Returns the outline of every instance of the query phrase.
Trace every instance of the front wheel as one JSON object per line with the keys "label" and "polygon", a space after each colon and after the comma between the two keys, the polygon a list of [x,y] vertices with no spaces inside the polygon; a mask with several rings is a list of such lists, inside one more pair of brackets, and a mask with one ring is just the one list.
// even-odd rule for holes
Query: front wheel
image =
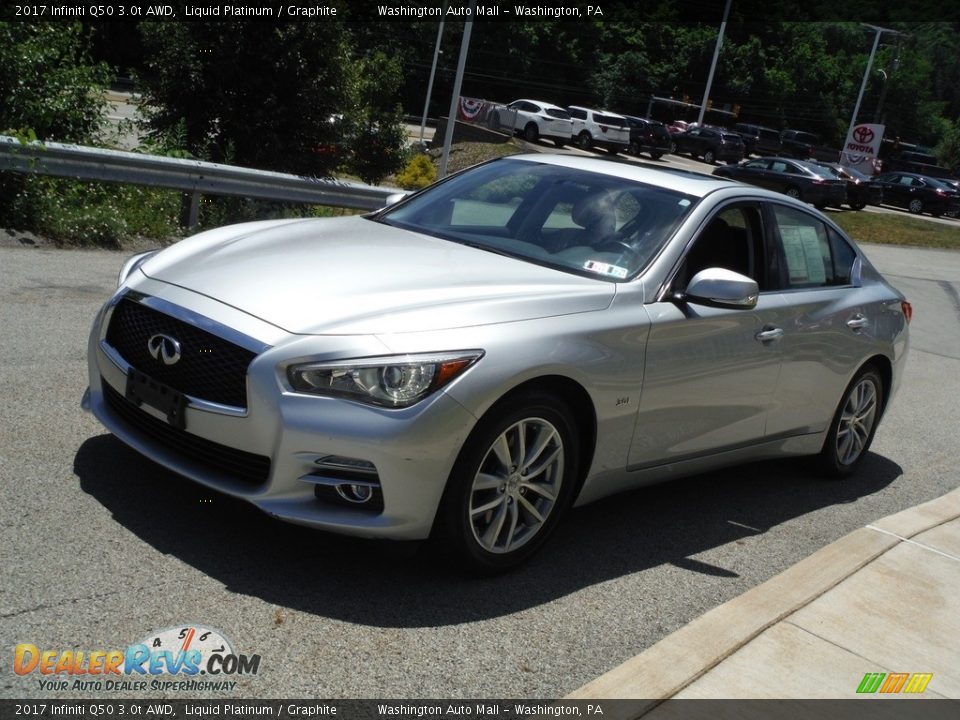
{"label": "front wheel", "polygon": [[715,161],[715,153],[711,150],[707,149],[704,153],[703,157],[703,161],[708,164],[713,165]]}
{"label": "front wheel", "polygon": [[554,139],[554,143],[557,148],[562,148],[566,145],[566,141],[562,139]]}
{"label": "front wheel", "polygon": [[919,199],[915,198],[910,201],[908,208],[911,213],[916,214],[922,214],[923,210],[923,202]]}
{"label": "front wheel", "polygon": [[794,187],[789,187],[784,191],[787,196],[797,199],[800,199],[800,192],[798,188]]}
{"label": "front wheel", "polygon": [[879,372],[872,366],[868,365],[857,374],[848,386],[837,409],[820,454],[821,469],[830,477],[843,478],[854,473],[862,461],[873,439],[882,412],[884,388]]}
{"label": "front wheel", "polygon": [[663,153],[661,152],[651,152],[650,155],[653,160],[658,160],[662,157]]}
{"label": "front wheel", "polygon": [[539,137],[539,131],[537,126],[533,123],[529,123],[525,126],[524,133],[524,137],[527,141],[532,142],[536,142]]}
{"label": "front wheel", "polygon": [[546,395],[528,394],[515,398],[490,412],[473,431],[461,451],[450,477],[438,518],[439,535],[474,569],[490,572],[507,570],[524,562],[543,545],[572,501],[578,466],[578,448],[576,427],[571,411],[562,403]]}
{"label": "front wheel", "polygon": [[851,210],[858,211],[863,210],[866,205],[866,202],[860,201],[861,202],[848,203]]}

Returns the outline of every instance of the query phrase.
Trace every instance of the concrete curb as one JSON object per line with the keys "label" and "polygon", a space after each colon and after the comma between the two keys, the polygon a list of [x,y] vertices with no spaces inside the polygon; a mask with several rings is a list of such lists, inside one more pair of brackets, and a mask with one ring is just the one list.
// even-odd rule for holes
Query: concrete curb
{"label": "concrete curb", "polygon": [[872,525],[855,531],[822,549],[771,579],[703,615],[646,650],[566,696],[568,700],[631,699],[637,703],[617,708],[619,716],[636,718],[648,712],[661,702],[673,696],[769,628],[822,595],[903,541],[960,516],[960,492],[959,488],[939,498],[882,519]]}

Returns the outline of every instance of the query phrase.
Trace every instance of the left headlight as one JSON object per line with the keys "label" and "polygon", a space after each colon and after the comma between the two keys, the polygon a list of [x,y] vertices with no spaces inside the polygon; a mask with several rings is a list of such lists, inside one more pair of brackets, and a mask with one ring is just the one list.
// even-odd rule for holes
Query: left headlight
{"label": "left headlight", "polygon": [[291,365],[287,370],[287,378],[294,391],[311,394],[344,397],[371,404],[393,408],[409,407],[449,383],[482,357],[483,353],[480,349],[456,352],[376,357],[328,362],[314,362]]}
{"label": "left headlight", "polygon": [[129,276],[133,272],[148,259],[160,250],[153,250],[137,254],[129,258],[122,267],[118,275],[117,286],[121,286]]}

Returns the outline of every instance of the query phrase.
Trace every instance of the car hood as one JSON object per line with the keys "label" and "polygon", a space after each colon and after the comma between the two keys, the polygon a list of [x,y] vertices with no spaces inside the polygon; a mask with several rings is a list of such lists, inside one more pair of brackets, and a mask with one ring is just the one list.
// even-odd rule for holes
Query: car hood
{"label": "car hood", "polygon": [[617,288],[613,283],[581,277],[502,255],[374,222],[360,216],[336,219],[259,222],[221,228],[189,238],[152,257],[140,267],[146,276],[206,295],[294,334],[375,334],[456,328],[600,310],[610,305]]}

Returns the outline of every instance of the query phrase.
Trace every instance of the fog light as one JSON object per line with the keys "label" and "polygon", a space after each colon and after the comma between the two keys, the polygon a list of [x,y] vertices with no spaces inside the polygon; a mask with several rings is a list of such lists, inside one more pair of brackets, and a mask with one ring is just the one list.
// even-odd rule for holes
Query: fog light
{"label": "fog light", "polygon": [[370,485],[348,484],[342,484],[336,486],[337,493],[344,499],[352,503],[361,504],[368,502],[373,496],[373,489]]}

